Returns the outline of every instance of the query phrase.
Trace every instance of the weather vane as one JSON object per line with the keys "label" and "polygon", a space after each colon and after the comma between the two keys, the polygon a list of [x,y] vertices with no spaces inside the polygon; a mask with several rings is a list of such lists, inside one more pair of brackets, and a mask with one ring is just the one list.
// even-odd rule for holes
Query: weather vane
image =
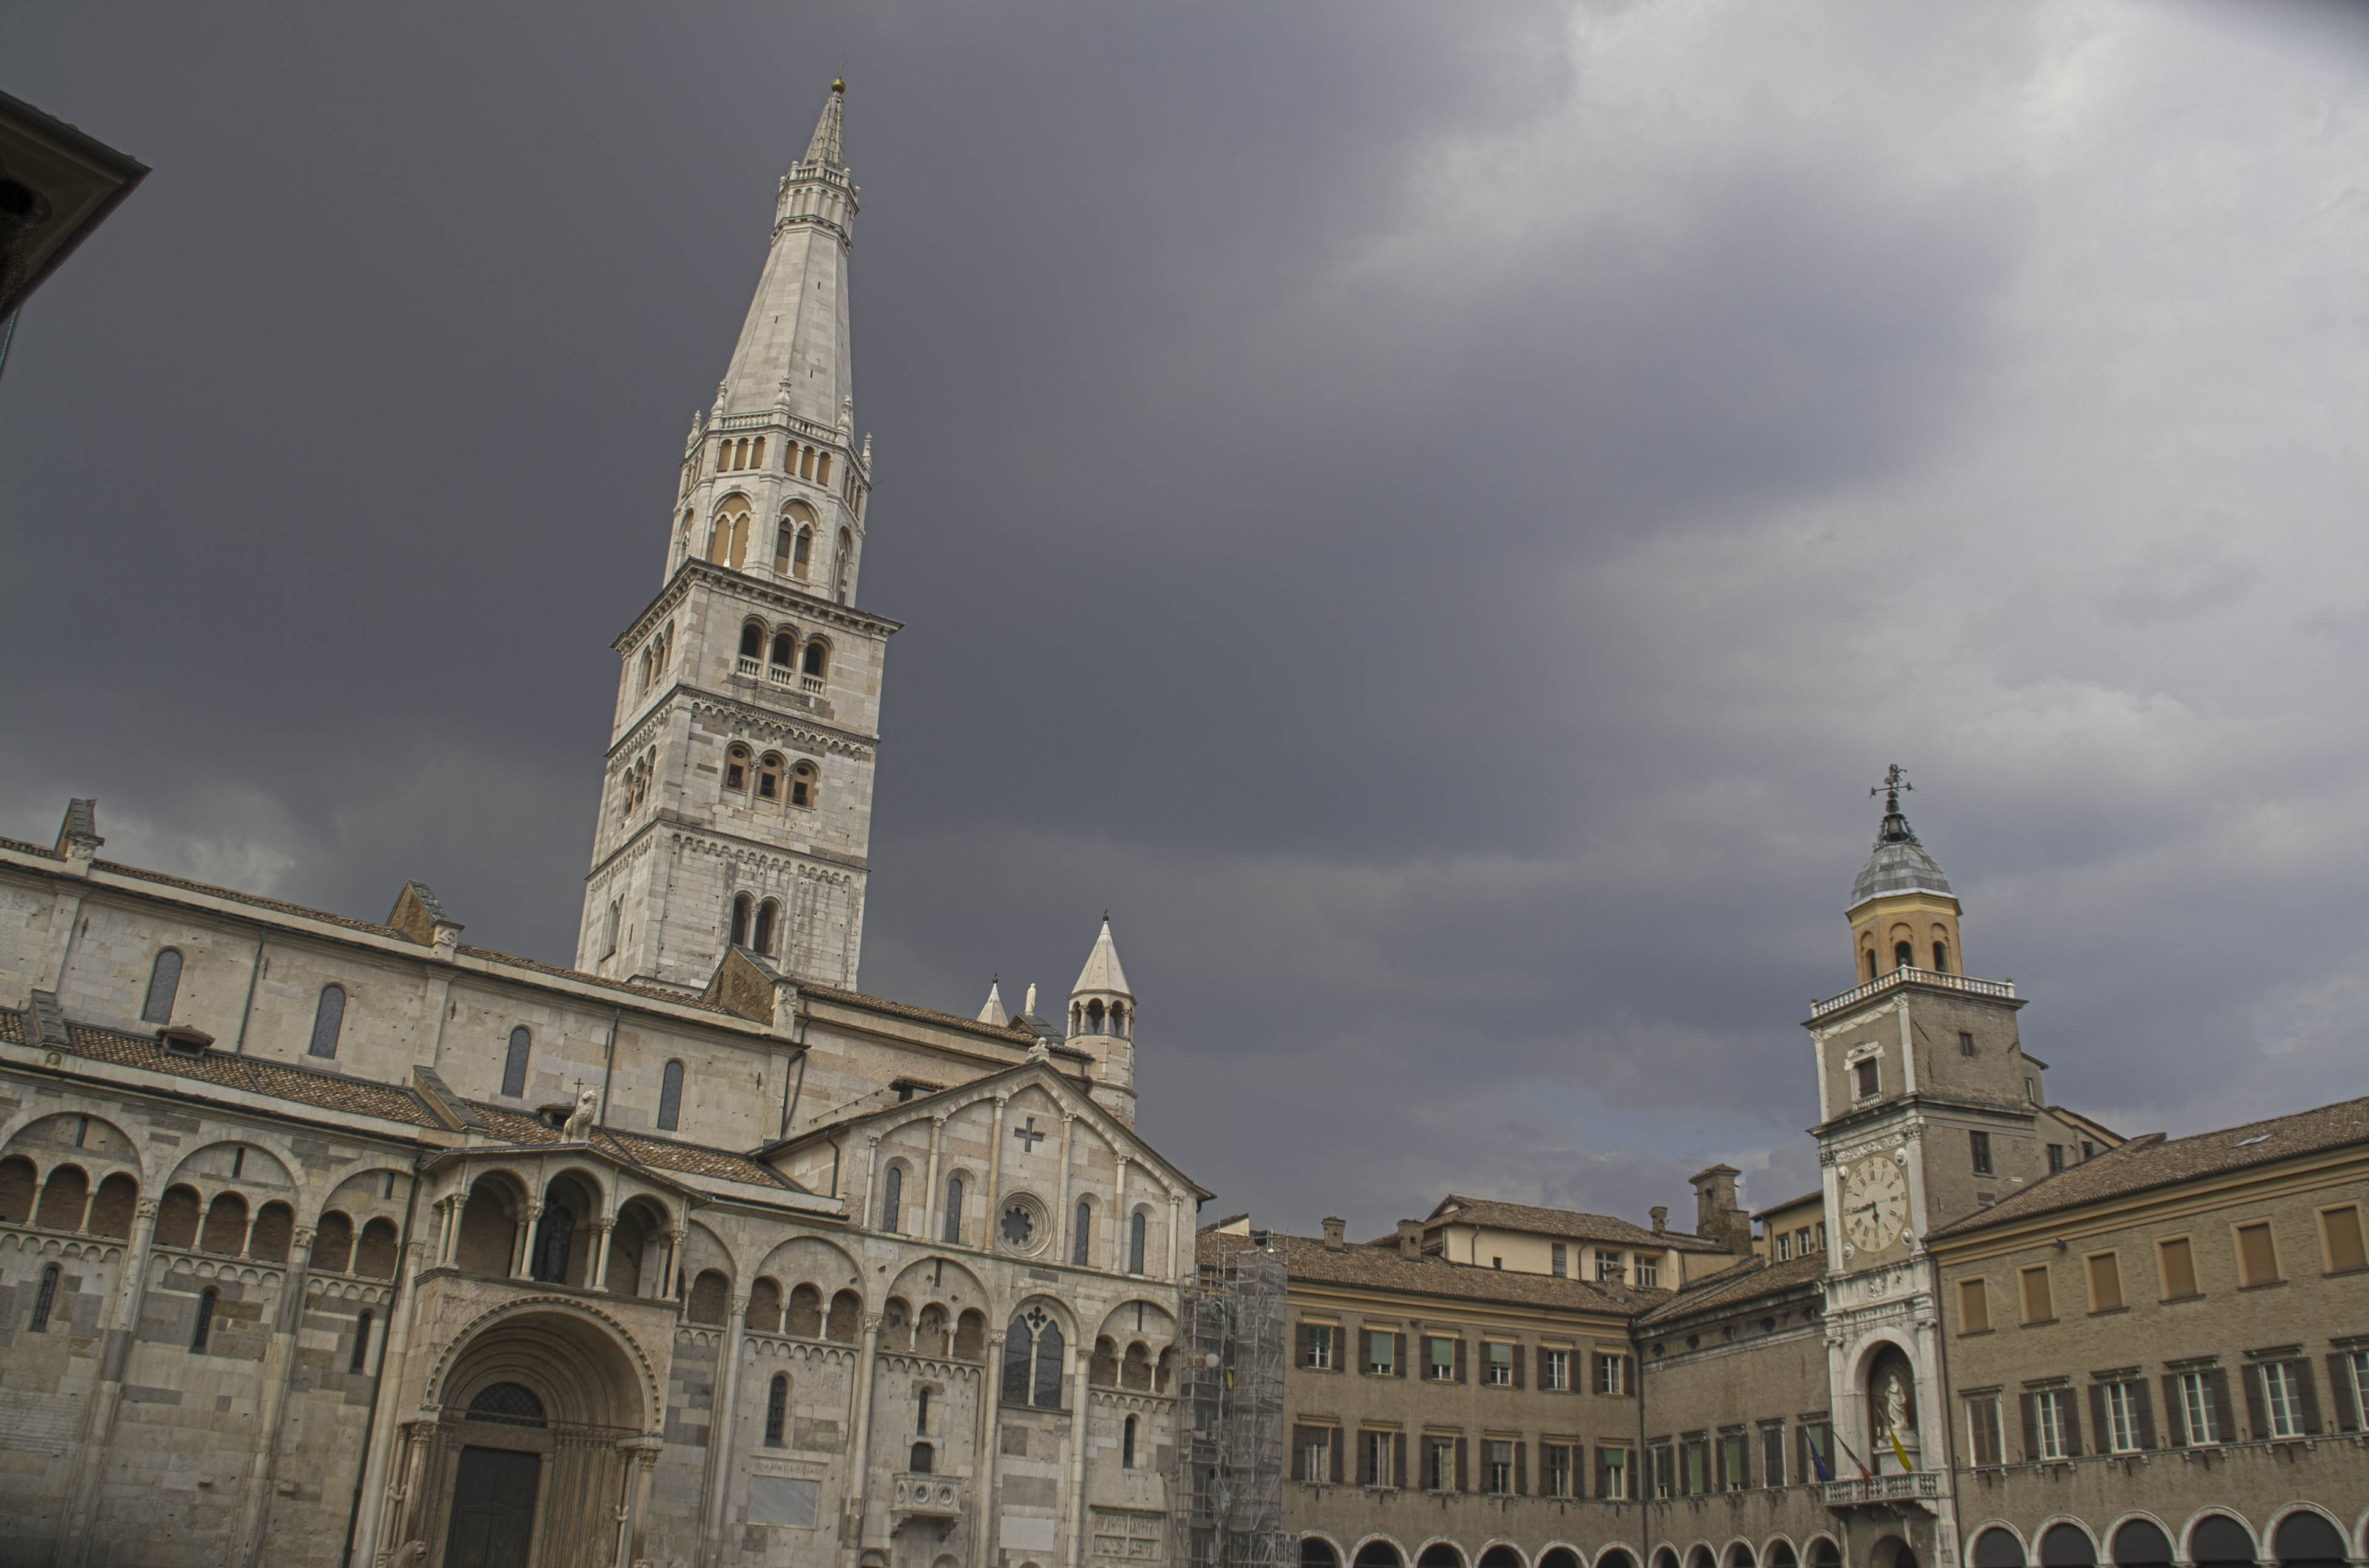
{"label": "weather vane", "polygon": [[1913,791],[1913,785],[1908,781],[1904,769],[1896,762],[1889,766],[1884,779],[1870,790],[1871,796],[1880,794],[1887,795],[1887,812],[1897,814],[1899,795],[1903,793]]}

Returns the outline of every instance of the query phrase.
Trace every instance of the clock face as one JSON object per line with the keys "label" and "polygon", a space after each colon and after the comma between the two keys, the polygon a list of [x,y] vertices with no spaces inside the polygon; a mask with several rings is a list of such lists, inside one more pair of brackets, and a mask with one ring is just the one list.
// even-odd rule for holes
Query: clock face
{"label": "clock face", "polygon": [[1846,1171],[1841,1186],[1842,1224],[1845,1236],[1860,1251],[1880,1252],[1891,1247],[1901,1235],[1906,1221],[1907,1185],[1902,1170],[1888,1154],[1873,1154]]}

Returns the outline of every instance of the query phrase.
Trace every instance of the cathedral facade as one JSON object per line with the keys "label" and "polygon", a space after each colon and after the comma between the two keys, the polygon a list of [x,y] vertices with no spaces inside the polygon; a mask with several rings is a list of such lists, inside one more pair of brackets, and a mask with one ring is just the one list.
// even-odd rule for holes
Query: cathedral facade
{"label": "cathedral facade", "polygon": [[1106,921],[1059,1018],[944,1015],[856,990],[887,620],[856,605],[872,464],[854,430],[846,285],[859,193],[845,164],[841,88],[835,84],[807,154],[780,182],[761,280],[724,381],[684,449],[658,592],[618,640],[618,699],[575,967],[560,968],[473,946],[429,887],[409,883],[376,922],[200,885],[106,860],[95,804],[74,801],[53,842],[0,841],[0,1564],[811,1565],[815,1568],[1073,1568],[1166,1556],[1180,1295],[1202,1190],[1133,1132],[1136,1006]]}

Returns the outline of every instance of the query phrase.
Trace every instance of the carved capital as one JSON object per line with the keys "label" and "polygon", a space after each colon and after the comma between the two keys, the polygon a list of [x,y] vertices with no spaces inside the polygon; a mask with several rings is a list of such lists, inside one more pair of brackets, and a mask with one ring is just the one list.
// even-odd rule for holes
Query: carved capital
{"label": "carved capital", "polygon": [[317,1232],[315,1227],[307,1225],[296,1227],[292,1235],[292,1248],[302,1250],[309,1250],[315,1242]]}
{"label": "carved capital", "polygon": [[136,1218],[142,1221],[154,1221],[159,1210],[160,1201],[154,1198],[142,1198],[137,1201],[135,1208]]}

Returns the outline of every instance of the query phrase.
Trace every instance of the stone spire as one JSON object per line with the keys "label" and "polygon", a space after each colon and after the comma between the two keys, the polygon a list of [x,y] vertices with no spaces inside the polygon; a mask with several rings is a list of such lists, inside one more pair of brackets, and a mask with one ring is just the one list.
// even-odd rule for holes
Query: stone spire
{"label": "stone spire", "polygon": [[725,379],[720,412],[728,417],[767,412],[785,402],[791,413],[826,430],[836,430],[853,396],[849,331],[848,258],[860,193],[844,162],[843,84],[835,82],[805,155],[781,177],[766,263]]}
{"label": "stone spire", "polygon": [[998,1027],[1007,1026],[1010,1019],[1000,996],[1000,977],[991,980],[990,990],[984,1005],[977,1015],[977,1021]]}
{"label": "stone spire", "polygon": [[1111,933],[1107,912],[1069,1000],[1068,1034],[1070,1042],[1095,1057],[1093,1099],[1131,1126],[1135,1098],[1132,1085],[1136,1002],[1126,977]]}
{"label": "stone spire", "polygon": [[1098,935],[1072,991],[1073,998],[1099,994],[1106,998],[1115,995],[1132,1001],[1132,995],[1113,941],[1109,919],[1105,912]]}
{"label": "stone spire", "polygon": [[835,79],[831,85],[830,93],[809,143],[804,162],[843,168],[845,165],[843,147],[843,104],[845,86],[843,80]]}

